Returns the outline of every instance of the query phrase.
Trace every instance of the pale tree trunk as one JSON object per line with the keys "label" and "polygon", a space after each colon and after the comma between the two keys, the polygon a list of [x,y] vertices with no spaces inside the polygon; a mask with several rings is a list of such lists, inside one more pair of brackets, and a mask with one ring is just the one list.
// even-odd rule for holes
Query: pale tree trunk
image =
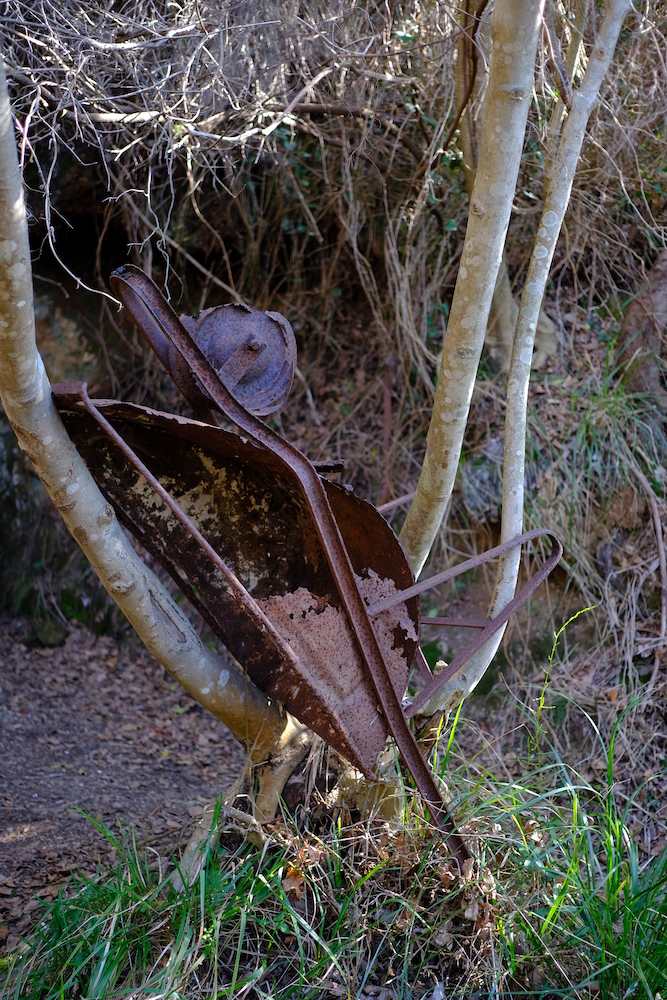
{"label": "pale tree trunk", "polygon": [[[590,114],[598,98],[600,87],[611,62],[622,23],[631,6],[628,0],[608,0],[599,36],[591,53],[581,86],[573,96],[572,108],[565,123],[521,299],[508,380],[505,426],[501,542],[509,541],[522,533],[523,527],[526,426],[528,391],[537,321],[557,240],[566,210]],[[469,662],[442,687],[436,703],[427,705],[429,711],[449,710],[467,696],[480,680],[496,652],[504,630],[473,656]],[[497,616],[514,597],[520,562],[520,549],[516,548],[500,558],[493,595],[488,614],[489,618]]]}
{"label": "pale tree trunk", "polygon": [[260,794],[256,802],[257,813],[263,817],[273,815],[283,783],[308,750],[311,734],[258,690],[231,659],[221,657],[203,644],[190,622],[130,545],[109,503],[105,500],[66,432],[52,399],[49,381],[36,346],[30,252],[22,183],[4,71],[0,62],[0,302],[0,395],[4,410],[16,434],[20,447],[31,459],[54,504],[105,587],[152,654],[191,696],[225,723],[239,741],[247,747],[251,764],[260,765]]}
{"label": "pale tree trunk", "polygon": [[[537,319],[543,299],[555,248],[567,207],[590,115],[597,101],[601,85],[611,63],[623,20],[631,8],[630,0],[607,0],[604,18],[580,87],[574,94],[556,157],[520,304],[508,381],[505,426],[501,542],[510,540],[523,531],[526,425],[529,382]],[[516,550],[500,558],[490,616],[498,614],[514,596],[520,560],[520,550]]]}
{"label": "pale tree trunk", "polygon": [[[467,0],[461,25],[464,30],[457,43],[456,77],[456,91],[457,107],[467,105],[459,124],[459,143],[463,157],[463,167],[468,197],[471,200],[477,167],[478,152],[484,119],[485,103],[483,63],[490,57],[490,41],[487,18],[479,21],[470,14],[469,8],[471,0]],[[485,340],[485,346],[491,358],[502,372],[509,371],[512,346],[519,308],[511,289],[506,256],[503,252],[490,309]],[[534,367],[540,367],[557,352],[558,342],[555,325],[545,312],[541,310],[536,333],[536,354]]]}
{"label": "pale tree trunk", "polygon": [[452,492],[495,285],[502,256],[522,152],[542,13],[542,0],[497,0],[492,20],[492,47],[488,91],[479,154],[479,164],[471,197],[466,236],[446,334],[424,461],[417,490],[401,534],[401,541],[417,576],[421,571],[443,519]]}

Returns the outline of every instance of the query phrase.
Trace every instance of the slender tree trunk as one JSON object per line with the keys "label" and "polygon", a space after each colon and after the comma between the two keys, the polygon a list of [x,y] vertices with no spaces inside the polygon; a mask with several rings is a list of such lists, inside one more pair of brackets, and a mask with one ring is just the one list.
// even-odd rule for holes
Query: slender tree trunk
{"label": "slender tree trunk", "polygon": [[[529,382],[537,319],[543,298],[557,241],[568,204],[589,118],[598,97],[601,85],[611,63],[622,23],[631,6],[629,0],[608,0],[599,35],[591,53],[581,87],[574,93],[572,107],[565,123],[521,299],[508,381],[505,432],[501,542],[511,539],[521,532],[523,527],[526,421]],[[500,562],[491,614],[497,614],[513,597],[518,572],[519,552],[512,552]]]}
{"label": "slender tree trunk", "polygon": [[[478,152],[484,119],[485,105],[483,62],[489,60],[491,46],[488,20],[476,21],[468,9],[472,0],[466,0],[466,7],[462,15],[461,26],[464,30],[457,43],[456,84],[457,105],[459,109],[469,96],[466,109],[460,120],[459,144],[463,155],[463,167],[468,197],[471,201],[477,166]],[[513,339],[519,308],[511,289],[506,255],[504,251],[490,308],[484,345],[494,362],[503,373],[509,370]],[[537,329],[535,367],[541,367],[548,358],[556,354],[558,342],[555,325],[545,312],[541,310]]]}
{"label": "slender tree trunk", "polygon": [[[529,382],[537,322],[556,244],[568,203],[589,117],[598,97],[600,87],[611,62],[623,20],[631,7],[629,0],[608,0],[600,33],[589,59],[587,69],[580,88],[574,94],[572,107],[564,126],[520,304],[508,381],[505,427],[501,542],[509,541],[521,533],[523,529],[526,424]],[[452,677],[440,692],[437,705],[429,706],[432,710],[447,710],[467,696],[480,680],[496,652],[502,637],[502,630],[467,663],[459,674]],[[490,618],[500,613],[514,597],[520,562],[520,551],[518,547],[500,558],[493,595],[488,614]]]}
{"label": "slender tree trunk", "polygon": [[522,152],[542,11],[542,0],[497,0],[492,20],[492,48],[488,91],[479,154],[479,164],[472,193],[466,236],[446,334],[424,461],[417,490],[400,538],[416,574],[420,573],[443,519],[452,492],[495,285],[500,266]]}
{"label": "slender tree trunk", "polygon": [[305,755],[310,739],[309,731],[277,708],[228,658],[222,658],[203,644],[188,620],[152,572],[141,561],[129,543],[109,503],[104,498],[68,436],[53,403],[48,378],[36,346],[30,252],[22,183],[4,71],[0,62],[0,308],[0,396],[6,414],[16,434],[20,447],[31,459],[56,508],[106,588],[153,655],[190,695],[224,722],[247,749],[252,763],[268,762],[268,768],[257,807],[265,815],[275,809],[287,760],[293,766]]}

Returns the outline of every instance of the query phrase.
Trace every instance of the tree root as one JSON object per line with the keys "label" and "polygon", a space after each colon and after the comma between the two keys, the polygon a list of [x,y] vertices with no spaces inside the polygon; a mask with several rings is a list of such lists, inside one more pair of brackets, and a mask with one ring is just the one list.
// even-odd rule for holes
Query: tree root
{"label": "tree root", "polygon": [[[188,842],[181,863],[170,879],[176,891],[181,891],[185,885],[192,885],[219,840],[221,832],[225,829],[235,829],[254,845],[262,847],[267,839],[261,825],[274,819],[280,802],[280,796],[287,781],[295,769],[306,757],[317,737],[308,729],[288,714],[279,747],[267,760],[255,765],[249,760],[248,768],[222,797],[222,802],[211,803],[205,807]],[[232,805],[246,783],[251,787],[256,783],[255,796],[249,795],[253,813],[241,811]]]}
{"label": "tree root", "polygon": [[[257,846],[263,846],[267,839],[260,825],[253,816],[224,803],[210,803],[205,807],[186,846],[181,862],[171,876],[171,883],[178,893],[185,887],[193,884],[216,846],[224,829],[231,829],[242,833],[249,841]],[[235,798],[235,793],[232,789],[224,796]]]}

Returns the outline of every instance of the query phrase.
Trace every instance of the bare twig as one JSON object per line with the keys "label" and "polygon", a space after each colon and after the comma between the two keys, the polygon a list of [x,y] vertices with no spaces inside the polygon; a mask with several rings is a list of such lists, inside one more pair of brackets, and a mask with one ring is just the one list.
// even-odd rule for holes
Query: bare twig
{"label": "bare twig", "polygon": [[131,210],[141,221],[151,233],[157,233],[160,239],[177,251],[194,267],[210,281],[228,293],[235,302],[241,303],[245,301],[234,288],[222,281],[166,233],[158,227],[137,207],[136,203],[132,202]]}
{"label": "bare twig", "polygon": [[553,11],[553,0],[546,0],[544,14],[544,25],[548,40],[551,66],[559,87],[559,93],[566,109],[571,111],[573,94],[571,83],[563,59],[560,44],[556,30]]}
{"label": "bare twig", "polygon": [[469,34],[470,26],[467,22],[472,20],[468,15],[464,32],[467,37],[465,47],[469,53],[470,67],[466,91],[455,116],[443,145],[443,149],[447,149],[454,136],[463,115],[466,111],[474,90],[478,67],[479,56],[477,42],[477,34],[488,0],[481,0],[474,18],[474,31],[471,38]]}

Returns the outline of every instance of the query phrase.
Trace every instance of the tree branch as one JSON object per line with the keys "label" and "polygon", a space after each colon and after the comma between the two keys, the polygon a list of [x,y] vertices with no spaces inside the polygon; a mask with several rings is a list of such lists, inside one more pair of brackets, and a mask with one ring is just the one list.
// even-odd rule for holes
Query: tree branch
{"label": "tree branch", "polygon": [[[589,0],[575,0],[575,21],[570,25],[571,36],[565,62],[565,75],[571,90],[574,83],[583,37],[588,12]],[[553,163],[557,150],[561,125],[566,106],[560,94],[554,106],[549,124],[546,148],[544,175],[544,197],[546,198],[550,179],[553,171]]]}
{"label": "tree branch", "polygon": [[565,107],[569,112],[572,104],[572,85],[563,61],[561,49],[555,25],[553,9],[553,0],[545,0],[544,24],[548,42],[551,68],[558,85],[560,97]]}

